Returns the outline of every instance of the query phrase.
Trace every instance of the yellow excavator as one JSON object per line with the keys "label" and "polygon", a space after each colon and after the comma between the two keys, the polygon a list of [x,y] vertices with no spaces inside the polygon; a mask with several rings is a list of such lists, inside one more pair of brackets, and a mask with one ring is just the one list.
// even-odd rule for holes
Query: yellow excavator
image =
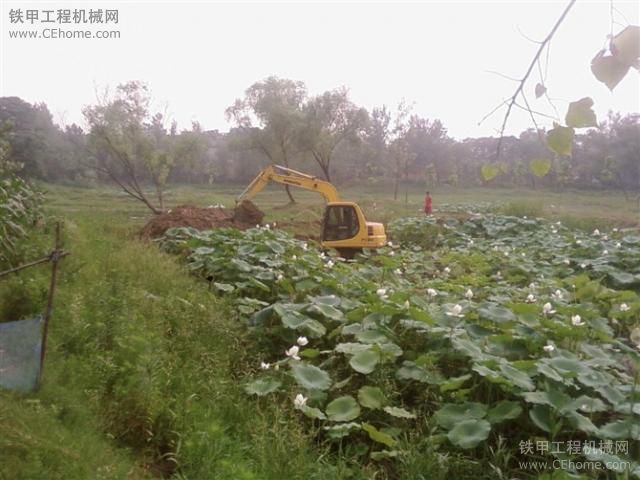
{"label": "yellow excavator", "polygon": [[236,203],[246,200],[250,200],[270,182],[293,186],[320,193],[327,202],[322,222],[321,245],[326,248],[335,248],[343,258],[351,258],[364,248],[377,248],[386,245],[386,236],[383,224],[367,221],[360,207],[355,202],[341,201],[337,190],[331,183],[301,172],[277,165],[270,165],[261,171],[242,193],[236,198]]}

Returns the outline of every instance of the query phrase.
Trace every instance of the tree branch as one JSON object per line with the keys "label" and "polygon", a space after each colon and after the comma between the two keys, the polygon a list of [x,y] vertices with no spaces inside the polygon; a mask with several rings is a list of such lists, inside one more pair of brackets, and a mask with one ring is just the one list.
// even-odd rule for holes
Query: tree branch
{"label": "tree branch", "polygon": [[534,67],[538,61],[545,47],[550,41],[557,30],[562,23],[572,7],[575,4],[576,0],[570,0],[570,1],[561,15],[545,39],[540,43],[537,51],[526,72],[508,103],[507,110],[504,117],[496,150],[495,160],[498,160],[500,156],[503,137],[506,126],[513,107],[516,103],[517,98],[522,92],[527,79],[528,79]]}

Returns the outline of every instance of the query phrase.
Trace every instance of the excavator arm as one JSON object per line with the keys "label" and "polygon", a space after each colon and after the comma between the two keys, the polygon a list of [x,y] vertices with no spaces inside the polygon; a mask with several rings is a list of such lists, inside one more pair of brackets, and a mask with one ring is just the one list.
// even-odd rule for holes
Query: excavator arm
{"label": "excavator arm", "polygon": [[340,201],[339,195],[335,187],[330,183],[313,176],[284,167],[276,165],[270,165],[261,171],[240,195],[236,198],[236,204],[244,200],[250,200],[266,186],[269,182],[273,182],[293,186],[320,193],[328,203]]}

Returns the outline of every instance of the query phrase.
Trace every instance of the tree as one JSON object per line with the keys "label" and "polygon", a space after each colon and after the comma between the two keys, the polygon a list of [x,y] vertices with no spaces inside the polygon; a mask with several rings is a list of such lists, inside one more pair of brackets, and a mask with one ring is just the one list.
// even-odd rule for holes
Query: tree
{"label": "tree", "polygon": [[[176,151],[172,147],[172,141],[175,137],[176,125],[172,125],[169,133],[166,128],[164,115],[158,113],[151,115],[149,109],[151,100],[147,86],[141,82],[133,81],[118,86],[114,98],[106,98],[98,105],[86,107],[83,113],[90,127],[89,144],[94,150],[95,168],[105,174],[129,195],[142,202],[152,211],[157,214],[164,210],[164,199],[163,194],[167,178],[176,158]],[[143,181],[149,181],[153,184],[156,198],[153,200],[144,192]]]}
{"label": "tree", "polygon": [[357,141],[364,134],[369,120],[367,111],[363,108],[357,107],[348,97],[348,92],[346,88],[339,88],[319,95],[309,100],[304,107],[304,120],[302,126],[298,131],[298,142],[302,149],[309,152],[320,168],[327,181],[331,181],[330,169],[332,160],[337,147],[343,142],[349,140]]}
{"label": "tree", "polygon": [[[225,112],[228,119],[233,120],[238,127],[245,133],[244,141],[237,147],[256,149],[262,152],[272,164],[282,164],[288,168],[297,146],[297,135],[302,112],[302,106],[306,97],[306,88],[303,82],[290,80],[271,76],[261,82],[256,82],[245,91],[245,98],[236,100]],[[284,186],[291,203],[296,202],[288,186]]]}

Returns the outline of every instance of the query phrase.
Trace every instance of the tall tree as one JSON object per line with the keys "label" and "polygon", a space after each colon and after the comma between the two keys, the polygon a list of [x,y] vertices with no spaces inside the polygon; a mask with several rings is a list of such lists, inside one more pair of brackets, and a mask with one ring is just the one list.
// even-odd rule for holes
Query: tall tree
{"label": "tall tree", "polygon": [[[296,141],[302,110],[302,106],[306,98],[306,88],[303,82],[280,78],[272,76],[263,81],[255,83],[246,90],[244,99],[236,99],[233,105],[227,108],[226,113],[227,118],[233,121],[245,134],[244,148],[257,149],[263,153],[272,164],[282,164],[288,168],[296,149]],[[290,201],[296,202],[287,185],[285,188]]]}
{"label": "tall tree", "polygon": [[[175,123],[167,132],[164,115],[158,113],[151,115],[150,110],[150,96],[147,86],[140,82],[133,81],[117,86],[115,97],[103,99],[98,105],[86,107],[83,113],[90,128],[89,143],[95,154],[95,169],[105,174],[129,195],[142,202],[155,213],[161,213],[165,207],[163,193],[168,175],[174,164],[175,154],[171,144],[171,137],[175,137]],[[145,181],[151,181],[155,191],[155,200],[145,193],[143,186]]]}
{"label": "tall tree", "polygon": [[368,124],[368,112],[363,108],[358,107],[348,98],[348,92],[346,88],[339,88],[310,99],[306,104],[304,110],[304,121],[298,132],[298,140],[302,149],[310,153],[320,168],[327,181],[331,181],[330,169],[332,160],[337,147],[343,142],[349,140],[359,140],[364,133]]}

